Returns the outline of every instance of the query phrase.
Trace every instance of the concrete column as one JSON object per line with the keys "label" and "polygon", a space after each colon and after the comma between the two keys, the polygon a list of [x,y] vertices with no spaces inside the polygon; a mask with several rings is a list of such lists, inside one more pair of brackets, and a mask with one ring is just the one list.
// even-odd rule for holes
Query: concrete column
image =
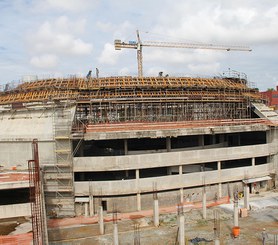
{"label": "concrete column", "polygon": [[217,162],[218,176],[219,181],[218,186],[218,197],[221,198],[222,196],[222,190],[221,175],[221,161],[219,161]]}
{"label": "concrete column", "polygon": [[94,215],[94,200],[92,195],[90,195],[89,198],[89,215],[92,216]]}
{"label": "concrete column", "polygon": [[159,208],[158,199],[154,199],[153,210],[153,218],[154,226],[157,227],[159,226]]}
{"label": "concrete column", "polygon": [[[182,183],[182,176],[183,172],[182,169],[183,171],[183,166],[181,165],[179,165],[179,171],[180,183]],[[182,204],[184,200],[183,199],[183,188],[180,188],[180,201]]]}
{"label": "concrete column", "polygon": [[88,217],[89,215],[88,211],[88,207],[89,205],[88,204],[90,203],[86,202],[85,203],[84,207],[85,211],[84,213],[85,217]]}
{"label": "concrete column", "polygon": [[124,155],[128,155],[128,143],[127,139],[124,139]]}
{"label": "concrete column", "polygon": [[221,198],[222,198],[222,183],[218,183],[218,197]]}
{"label": "concrete column", "polygon": [[272,134],[271,130],[267,130],[269,131],[266,131],[266,143],[271,143],[272,141],[271,132]]}
{"label": "concrete column", "polygon": [[141,198],[139,184],[139,180],[140,176],[139,169],[136,169],[135,172],[136,181],[137,197],[137,211],[141,211]]}
{"label": "concrete column", "polygon": [[212,137],[212,144],[216,144],[216,135],[213,134]]}
{"label": "concrete column", "polygon": [[184,225],[185,217],[184,219],[184,214],[180,214],[178,218],[179,222],[179,245],[185,245],[185,238],[184,227],[185,229]]}
{"label": "concrete column", "polygon": [[82,157],[84,156],[84,141],[82,141],[79,148],[79,156]]}
{"label": "concrete column", "polygon": [[114,223],[113,226],[113,245],[119,245],[118,229],[117,223]]}
{"label": "concrete column", "polygon": [[98,217],[99,221],[98,219],[99,226],[99,230],[101,235],[105,234],[104,233],[104,226],[103,211],[103,207],[101,206],[99,206],[98,211]]}
{"label": "concrete column", "polygon": [[140,193],[137,193],[137,211],[141,211],[141,197]]}
{"label": "concrete column", "polygon": [[168,135],[166,138],[166,146],[167,152],[170,152],[171,150],[171,139]]}
{"label": "concrete column", "polygon": [[206,191],[205,187],[203,187],[202,200],[202,207],[203,215],[203,219],[206,219]]}
{"label": "concrete column", "polygon": [[204,147],[204,135],[199,135],[198,138],[198,142],[199,146]]}
{"label": "concrete column", "polygon": [[81,181],[84,181],[85,179],[85,173],[84,172],[80,172],[80,177]]}
{"label": "concrete column", "polygon": [[238,219],[238,201],[234,201],[234,226],[239,226]]}
{"label": "concrete column", "polygon": [[255,165],[255,158],[253,156],[252,161],[252,167],[256,166]]}
{"label": "concrete column", "polygon": [[249,209],[249,188],[248,184],[245,184],[244,187],[244,209],[245,207],[248,211]]}
{"label": "concrete column", "polygon": [[225,138],[224,134],[220,134],[219,139],[220,143],[221,143],[225,142]]}
{"label": "concrete column", "polygon": [[183,203],[184,201],[184,197],[182,196],[184,196],[183,192],[183,188],[180,188],[180,203]]}

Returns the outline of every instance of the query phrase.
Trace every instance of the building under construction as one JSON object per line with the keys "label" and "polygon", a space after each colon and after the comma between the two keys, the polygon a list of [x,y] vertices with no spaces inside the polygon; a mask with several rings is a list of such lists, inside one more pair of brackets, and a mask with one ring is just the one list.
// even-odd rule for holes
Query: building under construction
{"label": "building under construction", "polygon": [[152,207],[153,192],[156,192],[161,206],[175,205],[178,197],[181,202],[188,200],[196,200],[202,197],[198,194],[204,185],[208,186],[207,199],[229,195],[229,190],[235,183],[241,187],[246,186],[250,192],[274,187],[278,165],[277,152],[278,152],[277,115],[262,103],[258,90],[248,86],[247,78],[239,74],[210,78],[176,77],[134,77],[80,78],[74,77],[61,79],[57,78],[24,82],[14,86],[4,85],[0,94],[0,164],[5,170],[17,166],[27,170],[27,161],[32,159],[32,140],[38,139],[39,157],[47,216],[54,217],[85,215],[93,215],[100,202],[104,210],[113,211],[113,205],[117,205],[118,210],[123,212],[147,209]]}

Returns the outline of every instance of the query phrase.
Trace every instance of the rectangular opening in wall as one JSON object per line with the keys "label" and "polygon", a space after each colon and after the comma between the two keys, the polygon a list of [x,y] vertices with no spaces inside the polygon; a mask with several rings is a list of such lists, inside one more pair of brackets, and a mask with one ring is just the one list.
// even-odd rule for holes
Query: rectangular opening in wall
{"label": "rectangular opening in wall", "polygon": [[113,156],[124,155],[124,140],[120,139],[117,139],[113,140],[97,140],[85,141],[81,149],[79,149],[78,155],[81,156],[81,155],[85,157],[88,156]]}
{"label": "rectangular opening in wall", "polygon": [[131,179],[135,179],[135,170],[123,170],[121,171],[110,171],[90,172],[75,172],[74,175],[75,181],[105,181],[120,180]]}
{"label": "rectangular opening in wall", "polygon": [[198,137],[199,136],[177,136],[179,137],[171,138],[171,145],[172,149],[177,149],[184,148],[195,147],[199,146]]}
{"label": "rectangular opening in wall", "polygon": [[103,211],[107,211],[107,202],[108,201],[105,200],[101,201],[101,204],[103,208]]}
{"label": "rectangular opening in wall", "polygon": [[231,160],[226,161],[222,161],[221,164],[221,169],[225,169],[236,168],[243,167],[252,166],[252,159],[250,158],[245,159]]}
{"label": "rectangular opening in wall", "polygon": [[160,168],[152,168],[144,169],[140,169],[140,178],[150,178],[155,177],[164,176],[168,175],[168,171],[167,167],[162,167]]}
{"label": "rectangular opening in wall", "polygon": [[251,145],[262,144],[266,144],[266,131],[254,131],[252,132],[246,132],[240,133],[240,141],[241,145]]}
{"label": "rectangular opening in wall", "polygon": [[268,162],[267,156],[263,156],[265,157],[259,157],[255,158],[255,165],[258,165],[267,164]]}

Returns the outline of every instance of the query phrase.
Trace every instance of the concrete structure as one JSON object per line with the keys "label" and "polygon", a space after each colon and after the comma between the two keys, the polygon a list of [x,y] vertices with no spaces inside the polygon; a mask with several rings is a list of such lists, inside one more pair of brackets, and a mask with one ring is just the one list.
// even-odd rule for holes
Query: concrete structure
{"label": "concrete structure", "polygon": [[24,83],[8,91],[0,92],[0,125],[1,129],[0,144],[0,164],[3,169],[19,168],[27,169],[27,160],[32,158],[31,141],[37,137],[39,144],[39,154],[43,175],[47,215],[51,217],[82,215],[94,215],[100,204],[104,212],[112,212],[114,203],[120,212],[148,209],[153,207],[153,184],[156,183],[159,206],[176,205],[177,201],[201,201],[204,184],[209,185],[206,194],[206,201],[228,195],[228,185],[232,188],[236,184],[241,192],[244,186],[242,181],[248,181],[247,185],[253,192],[273,187],[277,180],[277,156],[278,146],[276,115],[266,116],[261,103],[258,91],[247,86],[247,81],[237,78],[148,78],[114,77],[116,78],[64,79],[53,79]]}

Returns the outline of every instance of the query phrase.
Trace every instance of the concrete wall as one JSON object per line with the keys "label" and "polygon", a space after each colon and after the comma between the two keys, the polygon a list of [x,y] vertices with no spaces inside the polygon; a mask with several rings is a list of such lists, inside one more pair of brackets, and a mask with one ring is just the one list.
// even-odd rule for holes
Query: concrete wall
{"label": "concrete wall", "polygon": [[[54,122],[53,118],[54,112],[53,106],[46,107],[36,105],[38,106],[31,106],[29,110],[25,109],[21,109],[8,111],[1,111],[0,116],[0,128],[1,132],[0,137],[0,165],[5,167],[3,169],[9,169],[14,166],[18,166],[19,168],[26,169],[28,160],[32,159],[32,148],[31,144],[34,139],[38,139],[39,155],[41,164],[49,164],[54,163],[55,159],[54,144],[54,129],[53,131]],[[71,121],[76,107],[71,107]]]}
{"label": "concrete wall", "polygon": [[264,156],[276,154],[278,149],[272,144],[263,144],[259,145],[236,147],[229,147],[213,149],[207,149],[195,151],[173,152],[153,154],[136,155],[118,156],[92,157],[74,157],[74,172],[99,171],[109,171],[120,170],[139,169],[172,166],[185,165],[190,164],[211,162],[229,160],[240,159]]}
{"label": "concrete wall", "polygon": [[[205,184],[212,184],[230,182],[236,181],[240,181],[247,178],[253,177],[259,177],[268,175],[274,171],[273,163],[263,164],[263,165],[247,167],[236,168],[230,169],[226,169],[219,171],[214,171],[176,175],[169,175],[161,177],[149,178],[144,178],[131,180],[109,181],[91,181],[93,195],[124,195],[131,194],[153,192],[153,183],[156,183],[158,191],[163,191],[182,188],[185,188],[203,185],[205,179]],[[89,196],[89,186],[88,181],[83,181],[79,182],[74,182],[76,196]]]}
{"label": "concrete wall", "polygon": [[24,203],[22,204],[2,205],[0,207],[0,219],[11,218],[18,217],[31,216],[31,208],[30,203]]}
{"label": "concrete wall", "polygon": [[[118,212],[132,212],[137,210],[137,199],[136,195],[128,195],[130,196],[107,197],[103,197],[102,200],[107,202],[107,211],[112,213],[113,209],[113,205],[116,205]],[[180,199],[180,190],[171,190],[167,191],[158,193],[159,206],[162,207],[176,206]],[[183,188],[183,197],[185,203],[187,201],[192,202],[200,202],[202,199],[202,195],[203,187],[195,187],[191,188]],[[236,186],[239,191],[243,191],[243,186],[242,182],[234,182],[228,184],[226,183],[222,184],[221,191],[222,189],[222,196],[229,196],[229,188],[230,190],[231,194]],[[142,210],[153,209],[153,193],[146,193],[140,195],[141,201],[141,206]],[[219,188],[218,184],[214,185],[210,185],[206,187],[207,193],[207,200],[214,200],[219,194]],[[85,203],[76,203],[76,215],[85,215]],[[94,200],[94,209],[96,209],[99,204],[99,198],[95,197]]]}

